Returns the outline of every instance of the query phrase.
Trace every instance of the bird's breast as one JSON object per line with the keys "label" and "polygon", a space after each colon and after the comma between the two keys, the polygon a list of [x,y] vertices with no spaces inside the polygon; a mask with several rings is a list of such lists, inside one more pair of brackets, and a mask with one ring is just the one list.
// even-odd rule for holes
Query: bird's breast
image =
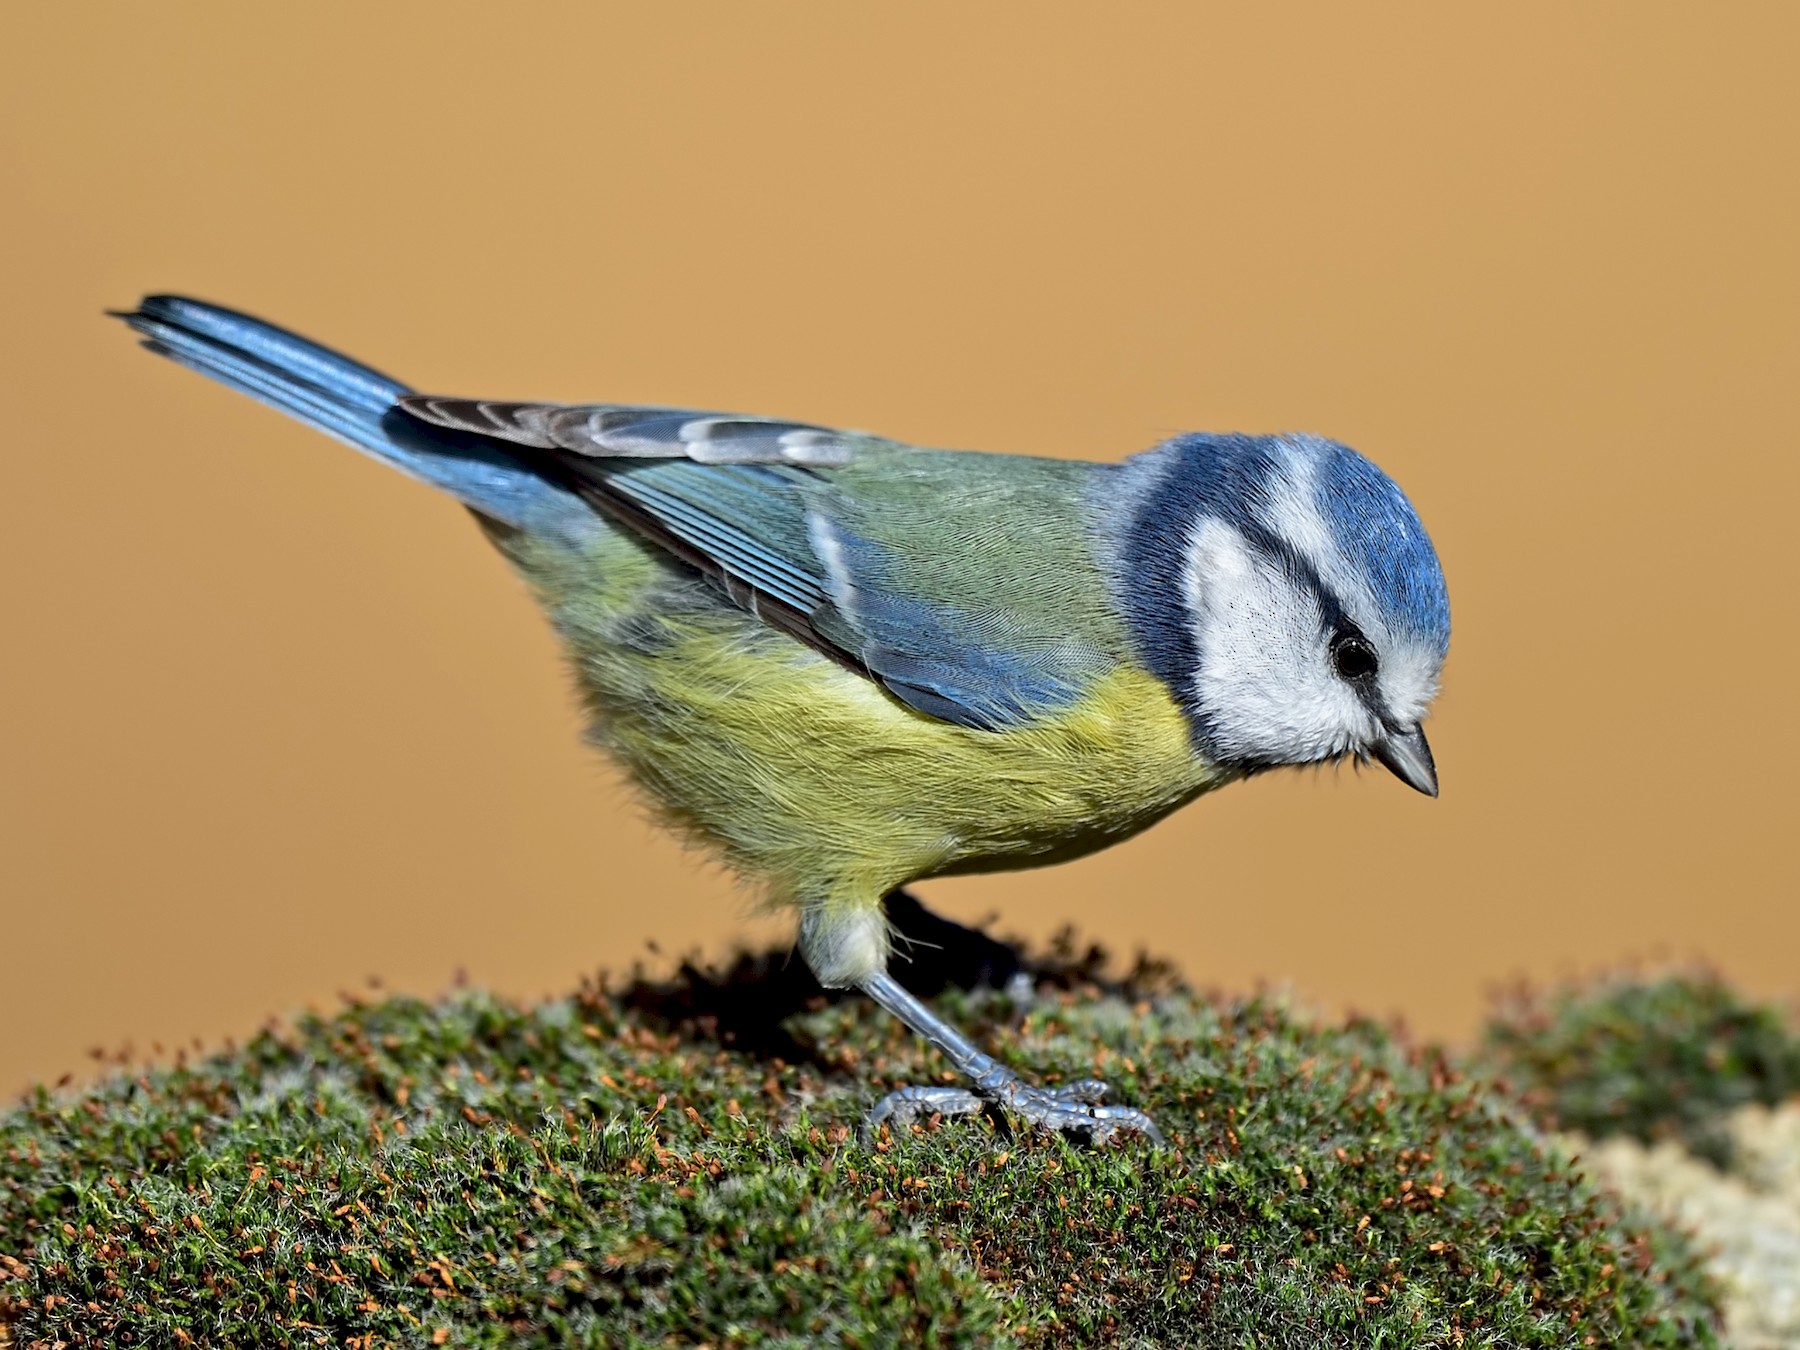
{"label": "bird's breast", "polygon": [[[594,721],[594,739],[614,755],[679,828],[720,849],[737,868],[767,880],[777,899],[817,899],[819,891],[875,898],[908,881],[934,875],[1029,866],[1084,854],[1138,831],[1228,776],[1195,754],[1186,719],[1158,678],[1124,663],[1096,677],[1077,701],[1005,730],[975,730],[935,719],[905,706],[874,683],[716,599],[709,588],[677,585],[660,566],[646,576],[634,548],[607,560],[608,579],[544,595],[570,647]],[[631,572],[643,579],[642,590],[620,584]]]}

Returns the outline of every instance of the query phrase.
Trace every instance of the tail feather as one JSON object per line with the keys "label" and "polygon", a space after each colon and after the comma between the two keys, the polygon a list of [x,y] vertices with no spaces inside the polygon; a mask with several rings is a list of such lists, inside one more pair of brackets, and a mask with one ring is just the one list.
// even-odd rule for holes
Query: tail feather
{"label": "tail feather", "polygon": [[136,311],[115,314],[143,337],[145,348],[281,411],[450,494],[482,514],[522,529],[580,536],[598,521],[581,499],[519,456],[485,438],[422,424],[394,407],[408,387],[362,364],[291,333],[232,310],[177,296],[148,296]]}

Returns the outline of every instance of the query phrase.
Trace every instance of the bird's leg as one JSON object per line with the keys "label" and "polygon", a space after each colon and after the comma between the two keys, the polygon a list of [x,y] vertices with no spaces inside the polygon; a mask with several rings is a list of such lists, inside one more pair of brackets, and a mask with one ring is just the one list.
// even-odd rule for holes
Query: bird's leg
{"label": "bird's leg", "polygon": [[902,962],[899,972],[904,986],[918,997],[931,997],[951,987],[972,991],[984,985],[1007,994],[1015,1004],[1030,1005],[1033,984],[1019,952],[1009,945],[927,909],[913,894],[901,888],[886,895],[884,905],[891,934]]}
{"label": "bird's leg", "polygon": [[1102,1105],[1108,1085],[1097,1080],[1083,1080],[1054,1088],[1035,1087],[979,1049],[882,970],[860,982],[862,990],[940,1052],[971,1082],[969,1087],[903,1087],[891,1093],[876,1106],[869,1123],[873,1129],[888,1121],[900,1126],[931,1114],[964,1115],[995,1109],[1049,1131],[1083,1136],[1099,1144],[1122,1132],[1137,1131],[1159,1145],[1163,1138],[1149,1115],[1132,1107]]}

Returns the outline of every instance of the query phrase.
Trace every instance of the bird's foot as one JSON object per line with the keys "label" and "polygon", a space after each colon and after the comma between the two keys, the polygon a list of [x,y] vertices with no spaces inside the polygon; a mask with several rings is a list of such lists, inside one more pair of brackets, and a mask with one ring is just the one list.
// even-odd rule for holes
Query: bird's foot
{"label": "bird's foot", "polygon": [[1159,1146],[1164,1138],[1149,1115],[1133,1107],[1104,1104],[1109,1085],[1100,1080],[1084,1079],[1054,1087],[1031,1086],[1009,1073],[991,1076],[980,1088],[916,1086],[901,1087],[887,1095],[872,1111],[869,1123],[871,1131],[885,1124],[901,1128],[935,1115],[950,1117],[996,1112],[1050,1133],[1077,1136],[1101,1146],[1122,1133],[1140,1133]]}

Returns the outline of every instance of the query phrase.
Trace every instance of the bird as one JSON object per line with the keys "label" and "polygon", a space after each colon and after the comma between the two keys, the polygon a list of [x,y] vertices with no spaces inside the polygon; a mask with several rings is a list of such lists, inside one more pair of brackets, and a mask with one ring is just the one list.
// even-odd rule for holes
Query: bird
{"label": "bird", "polygon": [[874,1106],[872,1126],[981,1113],[1098,1144],[1133,1133],[1160,1142],[1156,1121],[1092,1080],[1040,1087],[984,1052],[895,979],[885,898],[920,879],[1052,864],[1119,842],[1214,789],[1278,767],[1375,760],[1417,791],[1436,797],[1439,778],[1422,725],[1439,688],[1451,632],[1447,589],[1437,553],[1408,497],[1372,460],[1317,434],[1180,433],[1118,462],[928,448],[784,418],[641,405],[548,403],[424,395],[360,362],[244,313],[178,295],[150,295],[121,317],[151,351],[267,404],[457,499],[526,582],[561,637],[597,744],[624,768],[662,819],[797,913],[797,948],[822,986],[863,992],[944,1055],[965,1085],[899,1087]]}

